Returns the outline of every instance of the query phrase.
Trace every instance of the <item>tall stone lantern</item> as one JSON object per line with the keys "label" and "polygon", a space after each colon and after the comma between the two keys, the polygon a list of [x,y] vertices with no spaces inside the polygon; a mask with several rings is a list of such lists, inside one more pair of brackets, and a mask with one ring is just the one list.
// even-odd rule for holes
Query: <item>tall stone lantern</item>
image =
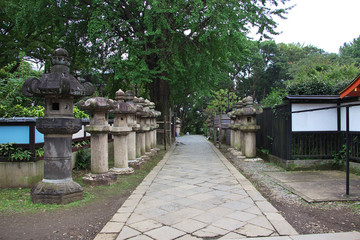
{"label": "tall stone lantern", "polygon": [[149,116],[148,109],[144,108],[145,102],[144,98],[141,97],[136,99],[133,101],[137,104],[137,108],[136,117],[137,121],[140,125],[139,129],[137,129],[136,134],[136,152],[137,156],[141,158],[142,160],[146,161],[150,158],[146,155],[145,156],[146,150],[146,135],[145,137],[146,132],[150,130],[150,129],[151,128],[146,125],[146,118]]}
{"label": "tall stone lantern", "polygon": [[87,175],[83,178],[83,181],[89,184],[94,185],[111,185],[117,181],[117,176],[108,172],[108,135],[110,132],[110,126],[108,123],[108,112],[115,108],[115,103],[113,100],[102,97],[96,97],[85,100],[87,101],[79,101],[79,107],[84,110],[88,110],[90,113],[90,125],[86,126],[84,130],[91,134],[91,173]]}
{"label": "tall stone lantern", "polygon": [[181,119],[180,118],[176,118],[175,123],[175,130],[178,138],[179,136],[180,138],[181,124]]}
{"label": "tall stone lantern", "polygon": [[151,121],[152,123],[152,119],[154,116],[154,112],[151,110],[150,105],[151,107],[151,103],[147,98],[144,102],[144,109],[146,112],[147,113],[145,118],[144,119],[144,123],[147,129],[148,129],[145,133],[145,155],[147,156],[151,156],[155,155],[152,153],[155,153],[151,151],[152,147],[152,143],[153,137],[152,139],[153,127]]}
{"label": "tall stone lantern", "polygon": [[241,120],[241,116],[243,103],[240,99],[233,107],[233,110],[229,115],[232,120],[231,128],[234,135],[234,136],[232,139],[233,143],[233,147],[238,150],[241,150],[241,146],[243,141],[243,138],[240,128],[242,124]]}
{"label": "tall stone lantern", "polygon": [[155,153],[161,150],[158,148],[157,147],[157,130],[156,130],[159,126],[157,123],[157,116],[158,118],[161,114],[161,112],[155,110],[155,103],[150,101],[149,108],[152,113],[151,122],[150,120],[151,136],[151,151]]}
{"label": "tall stone lantern", "polygon": [[134,169],[128,166],[128,136],[132,131],[132,127],[128,127],[128,117],[129,119],[134,115],[136,111],[136,107],[128,103],[124,102],[125,98],[125,94],[120,88],[116,93],[116,107],[112,112],[114,115],[114,123],[111,129],[111,132],[114,136],[114,168],[110,169],[110,172],[117,174],[129,174],[134,173]]}
{"label": "tall stone lantern", "polygon": [[141,126],[137,123],[136,114],[137,106],[134,102],[134,95],[133,91],[129,90],[125,92],[125,100],[128,105],[135,109],[135,112],[132,112],[127,115],[127,125],[132,128],[132,130],[128,135],[127,143],[128,145],[128,162],[132,164],[133,165],[135,165],[139,162],[135,159],[137,158],[136,153],[136,132],[140,127]]}
{"label": "tall stone lantern", "polygon": [[241,121],[242,123],[240,127],[240,132],[241,130],[243,140],[242,147],[243,154],[248,158],[252,158],[256,157],[256,131],[260,129],[260,125],[256,125],[256,116],[257,114],[261,114],[264,110],[262,108],[258,108],[258,109],[253,106],[253,98],[249,96],[243,99],[243,101],[244,106],[241,110],[240,115],[241,113]]}
{"label": "tall stone lantern", "polygon": [[35,96],[45,98],[45,117],[37,119],[36,124],[38,131],[44,134],[44,178],[31,189],[31,198],[34,203],[47,203],[66,204],[83,198],[83,190],[80,185],[73,181],[72,176],[72,166],[71,162],[72,150],[72,135],[81,129],[81,119],[74,119],[73,114],[73,99],[91,95],[94,91],[93,86],[89,83],[81,84],[75,77],[71,75],[69,70],[70,60],[68,53],[65,49],[60,48],[55,50],[51,59],[51,68],[50,73],[45,74],[40,78],[31,78],[27,79],[23,86],[22,91],[25,96]]}

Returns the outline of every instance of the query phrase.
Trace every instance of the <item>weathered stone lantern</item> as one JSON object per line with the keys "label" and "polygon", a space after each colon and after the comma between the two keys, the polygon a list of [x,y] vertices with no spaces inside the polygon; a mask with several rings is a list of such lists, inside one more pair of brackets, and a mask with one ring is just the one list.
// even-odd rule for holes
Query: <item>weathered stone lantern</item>
{"label": "weathered stone lantern", "polygon": [[108,123],[108,114],[109,110],[114,109],[115,103],[113,100],[102,97],[94,97],[78,103],[79,107],[84,110],[88,110],[90,113],[90,125],[86,126],[84,130],[91,134],[91,173],[84,177],[83,181],[91,185],[109,185],[117,181],[117,176],[108,172],[108,134],[110,131],[110,126]]}
{"label": "weathered stone lantern", "polygon": [[138,107],[137,110],[136,117],[137,121],[140,125],[139,129],[137,129],[136,134],[136,145],[137,153],[136,151],[137,157],[139,157],[145,161],[149,160],[149,156],[145,155],[146,151],[146,138],[145,133],[151,129],[146,125],[146,118],[147,118],[149,113],[148,113],[147,109],[144,108],[145,102],[144,98],[141,97],[136,99],[135,104],[136,102]]}
{"label": "weathered stone lantern", "polygon": [[137,158],[136,153],[136,132],[140,127],[139,123],[138,125],[137,123],[136,114],[137,106],[134,102],[134,95],[133,91],[129,90],[125,92],[125,99],[126,103],[132,106],[135,110],[135,112],[130,112],[127,116],[127,125],[132,128],[132,130],[128,135],[127,143],[128,147],[128,163],[133,166],[135,166],[139,163],[136,158]]}
{"label": "weathered stone lantern", "polygon": [[242,126],[241,124],[240,129],[240,130],[242,134],[243,140],[242,150],[244,155],[248,158],[252,158],[256,157],[256,131],[261,128],[260,127],[259,125],[256,125],[256,114],[260,114],[264,111],[263,110],[262,108],[257,109],[253,107],[253,98],[249,96],[249,97],[244,98],[243,101],[244,106],[241,111]]}
{"label": "weathered stone lantern", "polygon": [[175,130],[178,138],[179,136],[180,138],[181,124],[181,119],[180,118],[176,118],[175,123]]}
{"label": "weathered stone lantern", "polygon": [[243,104],[241,100],[239,101],[233,106],[233,110],[230,115],[233,121],[233,123],[231,127],[233,131],[234,135],[233,140],[233,147],[238,150],[240,151],[243,140],[243,138],[240,128],[242,124],[241,119],[242,108]]}
{"label": "weathered stone lantern", "polygon": [[34,78],[29,78],[23,85],[22,91],[25,96],[45,97],[45,117],[37,119],[36,126],[39,132],[44,133],[44,179],[35,185],[31,190],[31,198],[34,203],[47,203],[66,204],[83,198],[83,190],[80,185],[73,181],[72,176],[71,158],[72,154],[72,135],[81,129],[81,119],[73,119],[73,99],[85,96],[90,95],[94,92],[93,86],[89,83],[82,84],[69,72],[70,61],[68,53],[65,49],[60,48],[55,50],[51,59],[51,68],[50,73],[44,74],[40,79]]}
{"label": "weathered stone lantern", "polygon": [[156,153],[157,152],[161,150],[158,148],[157,147],[157,133],[156,129],[159,127],[156,120],[161,114],[161,112],[155,110],[155,104],[154,102],[150,102],[149,104],[149,108],[152,113],[152,116],[150,121],[151,139],[151,151]]}
{"label": "weathered stone lantern", "polygon": [[136,106],[124,102],[125,97],[125,93],[120,89],[116,93],[116,101],[117,99],[116,108],[112,112],[114,115],[114,123],[111,129],[111,132],[114,136],[114,168],[110,169],[110,172],[117,174],[129,174],[134,173],[134,169],[129,167],[128,162],[128,136],[132,131],[132,127],[129,127],[127,121],[132,117],[129,115],[134,115],[136,111]]}
{"label": "weathered stone lantern", "polygon": [[151,119],[154,117],[154,113],[150,108],[151,103],[147,98],[144,102],[144,111],[146,112],[146,116],[144,116],[144,124],[147,130],[145,133],[145,155],[148,156],[153,156],[154,154],[155,153],[151,151],[152,145],[152,133],[153,127],[151,123]]}
{"label": "weathered stone lantern", "polygon": [[235,108],[235,104],[232,111],[227,113],[228,117],[229,115],[230,121],[229,127],[230,129],[230,146],[233,147],[234,147],[236,129],[235,128],[235,123],[236,117],[234,113]]}

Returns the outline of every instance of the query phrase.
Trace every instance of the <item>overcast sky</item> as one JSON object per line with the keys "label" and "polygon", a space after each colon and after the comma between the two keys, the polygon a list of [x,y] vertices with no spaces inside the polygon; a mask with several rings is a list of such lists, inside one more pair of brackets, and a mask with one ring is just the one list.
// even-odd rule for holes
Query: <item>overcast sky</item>
{"label": "overcast sky", "polygon": [[296,5],[287,15],[287,19],[283,20],[282,19],[278,20],[278,32],[283,32],[279,35],[273,37],[276,43],[284,42],[285,43],[299,43],[307,45],[312,45],[325,50],[330,53],[338,53],[340,47],[346,42],[351,42],[354,38],[358,38],[360,34],[360,29],[359,25],[360,21],[360,0],[291,0],[288,5]]}

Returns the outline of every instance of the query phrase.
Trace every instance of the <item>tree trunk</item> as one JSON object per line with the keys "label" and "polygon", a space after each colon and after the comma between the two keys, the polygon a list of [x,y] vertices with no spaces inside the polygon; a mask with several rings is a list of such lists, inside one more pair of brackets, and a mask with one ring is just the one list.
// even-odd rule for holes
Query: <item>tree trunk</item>
{"label": "tree trunk", "polygon": [[150,100],[155,103],[156,106],[156,110],[160,111],[162,114],[162,116],[169,116],[169,107],[170,89],[168,81],[163,80],[158,78],[156,78],[149,84],[150,86]]}
{"label": "tree trunk", "polygon": [[[162,72],[159,76],[155,76],[149,84],[150,94],[150,100],[155,103],[155,108],[162,113],[162,116],[169,116],[169,109],[170,89],[169,82],[162,79],[160,78],[163,77],[167,77],[167,73],[166,72]],[[152,54],[148,56],[147,55],[146,62],[150,70],[158,69],[159,68],[158,64],[159,56],[155,54]]]}

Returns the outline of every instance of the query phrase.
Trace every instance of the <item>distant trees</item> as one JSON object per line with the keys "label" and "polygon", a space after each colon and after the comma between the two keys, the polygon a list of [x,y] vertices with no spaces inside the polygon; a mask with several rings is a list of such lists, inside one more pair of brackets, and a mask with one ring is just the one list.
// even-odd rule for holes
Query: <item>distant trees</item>
{"label": "distant trees", "polygon": [[360,72],[360,52],[356,51],[360,48],[360,41],[359,37],[349,44],[345,44],[340,49],[340,55],[327,53],[320,49],[310,46],[302,46],[298,44],[278,44],[278,51],[281,70],[280,78],[278,78],[278,84],[272,85],[271,92],[261,101],[266,106],[273,106],[273,104],[280,104],[283,97],[289,94],[294,95],[336,95],[350,83]]}
{"label": "distant trees", "polygon": [[341,47],[340,48],[340,56],[343,63],[348,64],[353,64],[360,65],[360,36],[357,38],[353,39],[353,41],[349,43],[343,43],[345,44]]}

